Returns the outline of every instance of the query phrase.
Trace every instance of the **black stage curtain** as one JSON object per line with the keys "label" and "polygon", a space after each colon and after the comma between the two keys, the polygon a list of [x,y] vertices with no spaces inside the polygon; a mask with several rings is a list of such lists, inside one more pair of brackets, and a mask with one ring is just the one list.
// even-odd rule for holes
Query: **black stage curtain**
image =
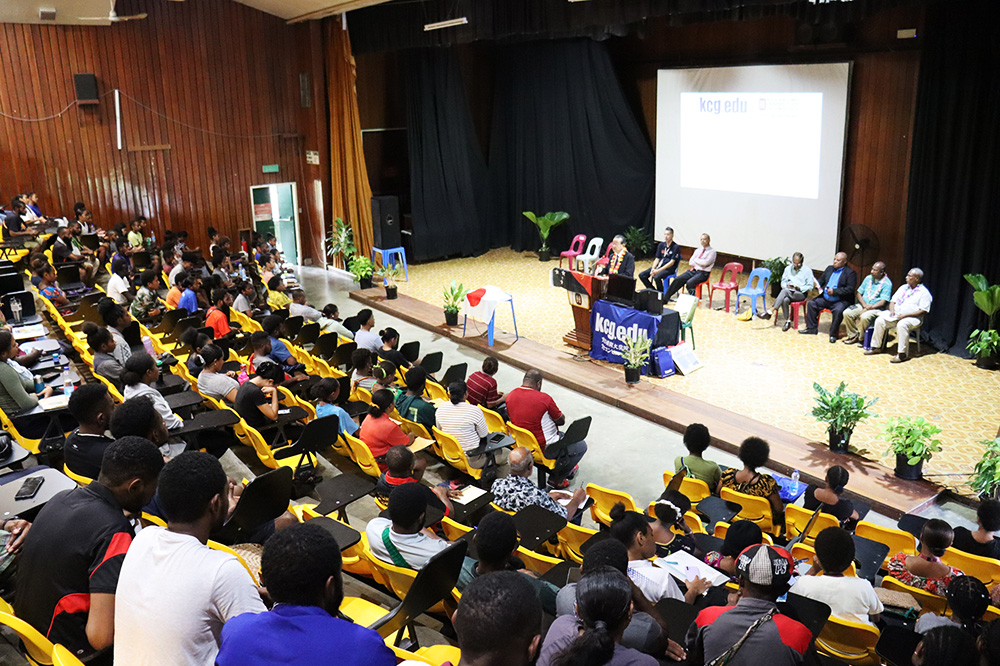
{"label": "black stage curtain", "polygon": [[906,237],[906,265],[922,267],[934,302],[924,330],[936,348],[963,356],[970,332],[985,325],[985,316],[973,305],[972,289],[962,276],[967,273],[983,273],[993,283],[1000,281],[1000,83],[1000,51],[992,31],[1000,16],[995,0],[980,2],[950,2],[936,6],[928,15],[915,118]]}
{"label": "black stage curtain", "polygon": [[486,191],[486,165],[477,141],[456,55],[452,49],[422,49],[405,54],[407,66],[408,137],[413,221],[412,254],[415,261],[440,258],[459,254],[466,256],[484,253],[489,247],[484,206]]}
{"label": "black stage curtain", "polygon": [[492,246],[510,245],[516,250],[534,250],[540,246],[537,229],[521,212],[567,211],[571,218],[553,231],[549,243],[554,252],[567,248],[574,234],[605,237],[605,248],[611,237],[631,225],[653,230],[654,154],[625,99],[605,46],[587,39],[525,43],[501,48],[496,55],[496,83],[490,153],[490,242]]}

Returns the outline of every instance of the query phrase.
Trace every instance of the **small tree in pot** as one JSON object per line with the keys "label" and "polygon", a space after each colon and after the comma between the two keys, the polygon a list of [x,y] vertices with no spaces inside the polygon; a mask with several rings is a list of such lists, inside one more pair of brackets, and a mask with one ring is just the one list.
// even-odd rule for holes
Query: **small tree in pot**
{"label": "small tree in pot", "polygon": [[350,259],[348,268],[356,281],[358,281],[361,289],[367,289],[373,287],[372,278],[374,271],[374,264],[369,258],[362,256],[356,255]]}
{"label": "small tree in pot", "polygon": [[378,272],[377,276],[383,280],[386,292],[386,299],[391,300],[396,299],[398,294],[398,281],[400,274],[400,269],[394,265],[385,266]]}
{"label": "small tree in pot", "polygon": [[1000,436],[993,440],[980,442],[985,448],[985,452],[980,461],[975,464],[974,471],[969,480],[969,486],[983,499],[1000,499]]}
{"label": "small tree in pot", "polygon": [[930,460],[935,452],[941,452],[941,441],[933,437],[941,432],[940,428],[921,417],[897,417],[890,420],[883,433],[883,438],[890,443],[886,455],[896,454],[895,475],[899,478],[910,480],[918,480],[922,478],[922,466],[924,462]]}
{"label": "small tree in pot", "polygon": [[846,391],[846,383],[842,382],[833,393],[814,382],[816,406],[812,409],[812,415],[819,421],[829,425],[829,444],[831,452],[840,453],[847,453],[851,434],[860,421],[876,415],[869,410],[879,398],[868,399],[863,396]]}
{"label": "small tree in pot", "polygon": [[565,212],[549,212],[539,218],[535,213],[528,211],[521,213],[530,220],[538,229],[541,240],[541,246],[539,252],[539,257],[540,261],[548,261],[551,257],[551,250],[548,244],[548,239],[552,228],[559,225],[569,218],[569,214]]}
{"label": "small tree in pot", "polygon": [[448,326],[457,326],[458,316],[462,302],[467,292],[464,288],[462,284],[453,279],[448,286],[443,289],[443,307],[445,315],[445,321]]}
{"label": "small tree in pot", "polygon": [[635,384],[640,381],[642,368],[647,364],[649,359],[652,341],[648,337],[642,336],[634,338],[629,337],[625,339],[625,349],[622,355],[624,360],[626,382],[629,384]]}
{"label": "small tree in pot", "polygon": [[327,255],[337,267],[346,267],[349,261],[357,252],[356,246],[353,241],[353,231],[351,226],[338,217],[334,221],[331,232],[331,236],[326,239],[327,249]]}
{"label": "small tree in pot", "polygon": [[983,274],[965,274],[965,278],[974,288],[973,298],[975,305],[987,316],[987,325],[982,329],[976,329],[971,335],[966,349],[976,357],[976,366],[988,369],[995,369],[1000,359],[1000,335],[996,328],[996,320],[1000,310],[1000,285],[990,285]]}

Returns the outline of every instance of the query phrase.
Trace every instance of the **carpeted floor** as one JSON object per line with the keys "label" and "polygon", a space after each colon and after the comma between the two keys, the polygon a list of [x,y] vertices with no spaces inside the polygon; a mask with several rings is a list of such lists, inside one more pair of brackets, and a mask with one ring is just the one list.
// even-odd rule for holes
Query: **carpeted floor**
{"label": "carpeted floor", "polygon": [[[849,389],[880,400],[874,409],[879,416],[862,423],[853,434],[852,446],[868,457],[892,466],[892,459],[882,458],[887,444],[879,437],[888,419],[894,416],[923,416],[940,426],[944,450],[925,466],[925,474],[959,491],[968,494],[965,477],[982,455],[981,440],[992,440],[1000,423],[1000,373],[976,369],[971,361],[936,352],[925,343],[922,355],[903,364],[889,364],[890,355],[865,356],[859,347],[828,343],[829,314],[821,317],[819,336],[798,335],[793,329],[783,333],[773,320],[737,321],[732,314],[708,308],[708,289],[694,319],[697,355],[705,366],[688,377],[677,375],[664,379],[644,379],[812,439],[825,440],[825,428],[811,417],[814,381],[831,390],[844,380]],[[478,257],[409,266],[409,282],[400,282],[400,292],[433,304],[442,303],[442,290],[454,277],[469,290],[491,284],[513,294],[519,334],[565,353],[580,352],[562,343],[562,335],[572,327],[572,317],[565,290],[550,288],[548,273],[558,262],[540,263],[534,253],[499,249]],[[497,328],[513,331],[509,311],[498,310]],[[721,308],[725,295],[717,291],[714,307]],[[639,261],[637,272],[650,262]]]}

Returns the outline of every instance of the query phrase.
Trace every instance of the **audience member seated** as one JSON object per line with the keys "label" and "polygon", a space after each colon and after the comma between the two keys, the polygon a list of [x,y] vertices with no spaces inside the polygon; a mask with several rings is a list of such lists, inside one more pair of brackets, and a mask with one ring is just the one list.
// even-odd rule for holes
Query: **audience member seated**
{"label": "audience member seated", "polygon": [[[39,512],[24,543],[23,554],[18,566],[15,612],[50,640],[63,645],[89,664],[112,664],[110,647],[115,641],[116,593],[125,555],[133,541],[134,529],[125,513],[138,513],[149,502],[157,488],[157,477],[164,465],[160,454],[152,443],[139,437],[123,437],[107,448],[96,481],[87,486],[57,494]],[[117,663],[139,663],[128,660]]]}
{"label": "audience member seated", "polygon": [[267,539],[261,557],[261,580],[275,604],[271,611],[260,613],[245,613],[226,623],[222,630],[221,645],[215,664],[219,666],[240,666],[251,663],[266,666],[395,666],[396,658],[377,632],[338,617],[338,610],[344,598],[340,547],[334,537],[320,527],[306,523],[293,526]]}
{"label": "audience member seated", "polygon": [[389,496],[388,511],[389,518],[377,517],[368,522],[366,529],[367,538],[372,554],[381,560],[400,567],[418,570],[422,568],[431,557],[448,547],[451,543],[441,539],[429,529],[424,527],[427,504],[427,497],[420,484],[407,483],[394,488]]}
{"label": "audience member seated", "polygon": [[693,423],[686,428],[683,438],[683,442],[689,453],[685,456],[679,456],[674,460],[675,472],[680,472],[682,468],[687,470],[687,477],[703,481],[708,485],[711,492],[716,493],[721,476],[721,469],[717,463],[703,459],[703,453],[711,445],[711,437],[707,427],[699,423]]}
{"label": "audience member seated", "polygon": [[[448,388],[450,401],[442,404],[435,410],[436,425],[442,431],[455,437],[461,447],[467,454],[480,447],[489,433],[484,414],[481,409],[465,401],[467,394],[467,387],[464,381],[451,382]],[[470,466],[478,469],[484,467],[492,455],[497,467],[497,476],[502,477],[507,476],[508,449],[502,448],[488,454],[470,455],[468,461]],[[408,383],[412,374],[423,372],[418,368],[414,368],[407,376]],[[397,398],[397,409],[402,401]],[[528,476],[532,467],[529,465]]]}
{"label": "audience member seated", "polygon": [[37,287],[40,294],[56,306],[66,306],[71,303],[56,281],[56,271],[54,267],[47,263],[42,265],[37,274],[41,278]]}
{"label": "audience member seated", "polygon": [[268,334],[271,345],[271,350],[270,355],[273,360],[281,365],[290,366],[295,366],[300,365],[293,356],[285,343],[281,339],[285,333],[281,317],[274,315],[267,315],[261,323],[262,330]]}
{"label": "audience member seated", "polygon": [[741,443],[738,455],[744,466],[742,470],[731,468],[722,473],[720,480],[720,488],[725,487],[749,495],[768,499],[771,505],[773,523],[784,526],[784,506],[780,497],[778,484],[771,475],[757,472],[758,468],[766,465],[769,459],[769,444],[759,437],[749,437]]}
{"label": "audience member seated", "polygon": [[198,328],[192,327],[184,331],[180,337],[180,342],[190,348],[190,352],[185,362],[188,370],[191,375],[197,379],[204,365],[199,355],[204,347],[213,342],[212,337],[200,332]]}
{"label": "audience member seated", "polygon": [[754,522],[747,520],[737,520],[730,525],[727,531],[720,550],[707,553],[704,559],[705,563],[730,576],[732,582],[738,582],[736,560],[740,553],[751,546],[763,543],[763,536],[761,528]]}
{"label": "audience member seated", "polygon": [[479,561],[466,557],[455,588],[461,592],[476,578],[495,572],[504,571],[519,571],[535,588],[544,611],[554,616],[556,612],[556,598],[559,588],[539,578],[533,573],[524,568],[523,563],[517,556],[519,540],[516,526],[512,517],[502,512],[495,511],[483,517],[474,533],[475,550]]}
{"label": "audience member seated", "polygon": [[146,321],[159,316],[162,312],[157,291],[160,287],[160,277],[158,272],[152,269],[146,269],[139,276],[140,287],[129,308],[132,316],[137,320]]}
{"label": "audience member seated", "polygon": [[130,295],[129,272],[129,262],[122,258],[111,261],[111,273],[106,288],[107,295],[117,303],[124,306],[128,304],[131,299]]}
{"label": "audience member seated", "polygon": [[86,262],[84,254],[76,249],[73,242],[73,231],[71,226],[59,228],[57,238],[51,247],[51,251],[54,263],[59,264],[69,262],[79,262],[79,268],[80,280],[89,285],[93,284],[94,267],[92,263]]}
{"label": "audience member seated", "polygon": [[339,433],[353,435],[358,431],[359,427],[352,417],[341,406],[336,403],[340,393],[340,382],[334,378],[324,378],[311,387],[311,394],[316,403],[316,417],[320,418],[332,415],[337,415],[339,424]]}
{"label": "audience member seated", "polygon": [[[666,557],[679,551],[683,551],[693,555],[698,550],[690,530],[684,520],[685,509],[670,499],[660,499],[653,505],[653,515],[648,517],[652,531],[652,535],[656,546],[656,557]],[[674,529],[682,530],[683,534],[677,534]],[[690,501],[686,506],[690,509]]]}
{"label": "audience member seated", "polygon": [[225,361],[226,353],[218,346],[214,344],[206,344],[196,356],[200,360],[201,368],[197,376],[197,387],[199,392],[206,396],[233,404],[240,386],[235,371],[223,372],[222,368]]}
{"label": "audience member seated", "polygon": [[397,368],[408,369],[411,367],[411,363],[402,353],[398,351],[399,337],[399,333],[393,328],[389,327],[379,332],[382,343],[376,352],[379,358],[391,361]]}
{"label": "audience member seated", "polygon": [[305,293],[302,289],[296,289],[291,292],[291,301],[288,306],[290,317],[302,316],[305,321],[318,323],[323,317],[322,312],[307,304]]}
{"label": "audience member seated", "polygon": [[9,240],[16,237],[33,237],[39,234],[38,230],[29,229],[24,223],[23,216],[27,214],[27,207],[19,197],[15,197],[11,202],[10,210],[5,214],[3,223],[4,227],[4,234],[5,239]]}
{"label": "audience member seated", "polygon": [[141,396],[148,396],[169,430],[175,430],[183,427],[183,420],[174,413],[161,393],[152,386],[159,377],[159,369],[154,358],[145,352],[139,352],[131,356],[125,363],[122,381],[125,387],[123,396],[127,400]]}
{"label": "audience member seated", "polygon": [[202,285],[202,278],[191,273],[187,273],[178,283],[182,291],[178,304],[178,308],[183,308],[190,314],[194,313],[200,309],[196,292]]}
{"label": "audience member seated", "polygon": [[[0,408],[10,417],[21,411],[29,410],[37,406],[39,399],[49,397],[53,392],[52,387],[46,387],[40,392],[36,394],[33,381],[27,380],[6,362],[17,357],[19,350],[19,346],[9,329],[0,329]],[[47,424],[47,420],[36,420],[41,426],[41,431],[33,435],[23,432],[24,437],[41,436]]]}
{"label": "audience member seated", "polygon": [[69,413],[78,421],[78,427],[66,438],[63,450],[65,464],[74,473],[90,479],[96,479],[100,473],[105,451],[114,440],[106,435],[114,407],[114,403],[106,386],[99,383],[89,383],[81,386],[72,392],[68,402]]}
{"label": "audience member seated", "polygon": [[930,519],[923,526],[919,540],[919,555],[911,556],[903,552],[898,553],[889,560],[886,568],[888,575],[907,585],[925,590],[942,597],[952,579],[963,574],[963,572],[942,562],[941,558],[953,540],[953,530],[945,521],[938,519]]}
{"label": "audience member seated", "polygon": [[842,466],[836,465],[827,470],[824,489],[811,484],[805,490],[803,501],[804,508],[813,511],[822,506],[822,512],[832,515],[845,527],[853,526],[859,518],[859,513],[854,509],[852,501],[841,497],[850,478],[848,470]]}
{"label": "audience member seated", "polygon": [[989,499],[981,502],[977,512],[977,529],[972,531],[962,526],[954,528],[954,538],[953,547],[964,552],[979,556],[1000,559],[1000,541],[996,539],[996,534],[1000,529],[1000,501]]}
{"label": "audience member seated", "polygon": [[461,659],[457,666],[528,666],[535,662],[541,641],[542,607],[530,583],[520,573],[507,571],[493,573],[476,579],[466,587],[453,618]]}
{"label": "audience member seated", "polygon": [[170,286],[175,286],[180,282],[182,274],[194,274],[195,266],[198,259],[197,255],[191,252],[185,252],[175,243],[175,252],[181,250],[181,259],[172,269],[168,275],[168,281]]}
{"label": "audience member seated", "polygon": [[371,390],[377,379],[372,375],[373,365],[373,353],[367,349],[358,348],[353,351],[351,357],[351,362],[353,370],[351,377],[352,386]]}
{"label": "audience member seated", "polygon": [[221,341],[228,345],[237,333],[230,325],[228,312],[232,304],[232,295],[226,289],[218,288],[212,291],[212,306],[207,310],[205,324],[213,329],[215,341],[218,345]]}
{"label": "audience member seated", "polygon": [[673,241],[674,233],[672,227],[666,227],[664,231],[664,240],[657,245],[652,266],[639,274],[639,278],[645,287],[650,289],[654,288],[658,291],[663,292],[663,281],[671,274],[676,274],[681,258],[681,250],[679,245]]}
{"label": "audience member seated", "polygon": [[505,395],[497,390],[498,386],[494,376],[500,368],[497,359],[493,357],[487,357],[483,360],[482,369],[471,374],[467,379],[468,395],[467,399],[472,405],[483,406],[495,410],[501,410],[501,415],[506,419]]}
{"label": "audience member seated", "polygon": [[535,368],[526,372],[521,386],[510,392],[507,397],[506,403],[511,423],[531,431],[536,438],[543,452],[550,446],[560,444],[556,458],[557,462],[549,477],[549,483],[553,488],[562,489],[567,488],[587,450],[586,442],[566,442],[564,446],[557,426],[565,425],[565,417],[551,397],[542,391],[542,373]]}
{"label": "audience member seated", "polygon": [[141,249],[145,246],[142,228],[144,219],[141,216],[130,221],[129,226],[130,230],[126,238],[133,249]]}
{"label": "audience member seated", "polygon": [[141,437],[149,440],[159,447],[162,453],[166,452],[165,446],[170,436],[162,418],[148,397],[143,396],[124,401],[113,410],[109,425],[111,436],[116,439],[131,436]]}
{"label": "audience member seated", "polygon": [[819,280],[820,294],[807,304],[806,327],[799,331],[800,334],[818,334],[818,318],[822,310],[827,309],[831,310],[830,343],[836,342],[844,312],[852,303],[857,289],[857,273],[847,265],[847,253],[839,252],[834,257],[833,264],[827,267]]}
{"label": "audience member seated", "polygon": [[395,385],[396,375],[396,366],[390,361],[386,360],[382,360],[372,368],[371,373],[375,380],[371,389],[372,392],[382,389],[386,389],[393,393],[394,398],[394,402],[406,393],[404,389]]}
{"label": "audience member seated", "polygon": [[686,287],[689,294],[694,295],[698,285],[705,282],[709,279],[717,257],[717,251],[710,246],[711,240],[709,234],[703,233],[700,237],[700,248],[694,250],[689,260],[689,269],[685,272],[680,274],[672,280],[664,295],[664,302],[670,301],[682,288]]}
{"label": "audience member seated", "polygon": [[[494,495],[494,503],[502,509],[516,513],[528,506],[537,505],[549,511],[578,524],[580,520],[580,505],[586,498],[586,491],[581,488],[572,493],[558,490],[545,491],[541,489],[531,480],[534,464],[532,453],[526,447],[517,447],[509,455],[509,475],[494,480],[491,490]],[[569,500],[567,507],[560,504],[559,500]]]}
{"label": "audience member seated", "polygon": [[914,267],[906,274],[906,283],[898,288],[889,304],[888,311],[883,312],[876,318],[870,350],[864,353],[870,355],[880,353],[888,330],[894,326],[897,338],[897,354],[890,362],[895,363],[903,362],[909,359],[908,353],[910,337],[910,333],[920,327],[926,314],[930,312],[933,298],[928,289],[922,284],[924,275],[922,269]]}
{"label": "audience member seated", "polygon": [[236,287],[237,295],[233,304],[232,309],[248,316],[252,314],[254,310],[253,303],[256,293],[252,281],[246,280],[237,283]]}
{"label": "audience member seated", "polygon": [[612,521],[610,528],[610,536],[625,545],[629,552],[628,576],[636,585],[650,603],[655,604],[666,597],[693,603],[698,596],[710,588],[711,584],[707,579],[696,577],[687,581],[687,592],[682,594],[677,584],[667,570],[657,567],[651,560],[656,554],[656,544],[648,520],[643,514],[625,510],[624,505],[619,503],[612,507],[610,514]]}
{"label": "audience member seated", "polygon": [[[934,628],[928,631],[917,646],[912,659],[913,666],[965,666],[976,663],[978,655],[977,644],[974,638],[967,633],[956,627],[943,626]],[[994,662],[988,662],[982,661],[983,666],[993,666]]]}
{"label": "audience member seated", "polygon": [[354,339],[354,332],[347,328],[339,316],[339,308],[334,304],[327,304],[322,311],[323,317],[320,322],[322,332],[334,332],[343,337],[352,340]]}
{"label": "audience member seated", "polygon": [[416,484],[423,488],[427,501],[428,506],[442,511],[447,515],[451,515],[453,511],[453,506],[451,502],[451,495],[459,491],[451,490],[451,483],[444,483],[431,488],[421,483],[426,466],[426,460],[417,458],[406,446],[399,445],[390,448],[385,457],[386,471],[381,474],[377,482],[374,494],[387,502],[394,488],[407,484]]}
{"label": "audience member seated", "polygon": [[212,664],[218,651],[221,629],[230,620],[244,613],[260,613],[266,611],[252,578],[234,556],[209,548],[207,542],[211,533],[223,526],[229,507],[229,482],[218,460],[205,452],[185,452],[165,465],[160,475],[157,498],[166,517],[167,527],[146,527],[134,540],[121,568],[115,614],[115,663],[137,666],[162,666],[166,664]]}
{"label": "audience member seated", "polygon": [[955,578],[948,584],[945,596],[948,602],[948,610],[951,616],[925,613],[917,619],[915,630],[920,633],[926,633],[935,627],[948,626],[958,627],[977,639],[982,631],[982,619],[990,606],[990,594],[984,583],[971,576],[963,575]]}
{"label": "audience member seated", "polygon": [[625,237],[619,234],[614,236],[609,247],[611,251],[608,257],[608,262],[602,266],[598,266],[597,274],[604,275],[619,275],[623,277],[630,278],[634,278],[635,263],[634,256],[630,253],[625,245]]}
{"label": "audience member seated", "polygon": [[168,309],[175,309],[179,307],[179,304],[183,291],[180,284],[187,276],[187,274],[184,270],[177,273],[177,281],[170,285],[165,301]]}
{"label": "audience member seated", "polygon": [[[790,303],[800,302],[805,300],[808,292],[813,288],[820,289],[819,285],[815,278],[811,268],[805,265],[802,253],[796,251],[792,257],[791,263],[786,265],[780,280],[781,290],[772,305],[772,312],[776,313],[780,308],[785,320],[782,330],[786,331],[790,329],[792,324],[790,317]],[[772,314],[765,311],[762,318],[769,319]]]}
{"label": "audience member seated", "polygon": [[839,527],[828,527],[820,532],[815,539],[816,556],[807,575],[798,578],[791,590],[796,594],[830,605],[831,615],[840,619],[863,624],[874,624],[879,620],[884,608],[869,581],[859,577],[849,576],[845,573],[854,561],[855,546],[850,533]]}
{"label": "audience member seated", "polygon": [[844,321],[848,337],[843,341],[847,344],[863,343],[866,330],[880,314],[884,312],[891,298],[892,292],[892,283],[885,272],[885,264],[880,261],[873,264],[870,274],[862,282],[856,293],[857,302],[844,311]]}
{"label": "audience member seated", "polygon": [[125,363],[132,354],[131,347],[124,337],[123,332],[133,321],[129,313],[122,307],[109,298],[102,298],[97,305],[97,309],[114,340],[116,344],[109,353],[116,359],[123,368]]}
{"label": "audience member seated", "polygon": [[812,634],[803,624],[777,612],[776,599],[787,592],[793,563],[790,555],[783,549],[765,545],[757,545],[744,550],[737,559],[737,569],[740,580],[736,606],[711,606],[700,612],[687,634],[688,663],[694,665],[725,663],[729,666],[755,666],[765,663],[771,666],[796,666],[802,663],[812,640]]}
{"label": "audience member seated", "polygon": [[355,317],[360,326],[354,336],[354,340],[357,344],[358,349],[366,349],[376,355],[383,343],[381,337],[371,330],[375,326],[374,316],[371,310],[366,308],[359,311]]}
{"label": "audience member seated", "polygon": [[[427,372],[419,367],[413,367],[406,373],[405,378],[406,392],[396,398],[395,405],[400,415],[425,427],[429,433],[436,422],[436,410],[434,405],[423,398],[426,387]],[[476,448],[480,444],[476,441]],[[481,414],[481,410],[477,410]]]}
{"label": "audience member seated", "polygon": [[291,299],[286,293],[286,287],[280,275],[273,275],[267,282],[268,294],[267,303],[272,312],[286,308],[291,303]]}
{"label": "audience member seated", "polygon": [[[248,425],[256,429],[267,440],[271,440],[276,435],[279,425],[276,423],[280,407],[280,393],[276,387],[286,378],[283,371],[276,363],[264,362],[255,367],[255,374],[238,388],[234,403],[235,410]],[[295,440],[301,432],[302,426],[294,423],[284,423],[281,427],[284,432],[284,437],[289,440]]]}
{"label": "audience member seated", "polygon": [[398,446],[407,446],[413,443],[416,435],[404,433],[398,424],[390,418],[388,413],[392,408],[392,393],[385,389],[375,391],[372,396],[372,403],[368,410],[368,415],[362,422],[359,432],[359,437],[368,447],[378,464],[381,471],[386,471],[385,462],[385,456],[391,447]]}

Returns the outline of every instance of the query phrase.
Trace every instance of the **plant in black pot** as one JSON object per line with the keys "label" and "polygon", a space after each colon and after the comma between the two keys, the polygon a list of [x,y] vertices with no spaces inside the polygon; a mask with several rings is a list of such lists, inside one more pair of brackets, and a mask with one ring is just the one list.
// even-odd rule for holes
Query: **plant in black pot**
{"label": "plant in black pot", "polygon": [[984,275],[978,274],[965,274],[965,278],[974,288],[973,298],[975,305],[987,316],[987,325],[982,329],[976,329],[971,335],[966,349],[976,357],[976,366],[987,369],[994,369],[1000,365],[1000,333],[996,328],[997,317],[1000,312],[1000,285],[990,285]]}
{"label": "plant in black pot", "polygon": [[383,280],[386,292],[386,299],[391,300],[396,299],[398,294],[398,281],[400,274],[400,269],[392,265],[382,267],[376,276]]}
{"label": "plant in black pot", "polygon": [[370,259],[364,256],[356,255],[350,259],[348,268],[356,281],[358,281],[361,289],[367,289],[373,287],[372,278],[374,271],[374,264]]}
{"label": "plant in black pot", "polygon": [[331,261],[332,264],[338,267],[346,267],[351,257],[355,255],[357,251],[353,241],[353,232],[351,226],[338,217],[334,221],[331,231],[331,235],[326,239],[327,256]]}
{"label": "plant in black pot", "polygon": [[655,245],[653,237],[642,228],[634,226],[628,226],[624,233],[625,245],[635,258],[639,259],[648,257]]}
{"label": "plant in black pot", "polygon": [[631,384],[635,384],[640,381],[642,369],[647,364],[649,359],[652,341],[648,337],[642,336],[634,338],[629,337],[625,339],[625,349],[622,355],[624,362],[626,383]]}
{"label": "plant in black pot", "polygon": [[457,326],[458,316],[462,302],[467,292],[464,288],[462,284],[453,279],[443,290],[443,306],[446,325],[451,326]]}
{"label": "plant in black pot", "polygon": [[761,266],[770,270],[769,286],[770,285],[771,298],[777,298],[781,289],[781,279],[785,269],[791,261],[788,257],[775,257],[762,262]]}
{"label": "plant in black pot", "polygon": [[968,484],[982,499],[1000,499],[1000,436],[991,441],[981,441],[980,444],[984,446],[985,450],[984,454],[980,461],[976,463],[973,473],[970,477]]}
{"label": "plant in black pot", "polygon": [[941,432],[940,428],[921,417],[895,417],[889,421],[882,435],[889,445],[886,455],[896,455],[895,475],[899,478],[907,480],[918,480],[922,478],[922,466],[924,462],[930,460],[935,452],[941,452],[941,441],[933,437]]}
{"label": "plant in black pot", "polygon": [[820,422],[828,424],[830,451],[837,453],[847,453],[849,449],[849,441],[853,431],[860,421],[875,415],[870,410],[879,398],[870,399],[846,390],[846,383],[841,382],[835,391],[829,391],[816,383],[812,386],[816,392],[815,400],[816,404],[811,413]]}
{"label": "plant in black pot", "polygon": [[551,250],[548,244],[548,239],[552,228],[559,225],[569,218],[569,214],[565,212],[549,212],[542,216],[537,216],[534,212],[526,211],[522,214],[529,219],[538,229],[541,240],[541,246],[539,252],[539,261],[548,261],[551,257]]}

